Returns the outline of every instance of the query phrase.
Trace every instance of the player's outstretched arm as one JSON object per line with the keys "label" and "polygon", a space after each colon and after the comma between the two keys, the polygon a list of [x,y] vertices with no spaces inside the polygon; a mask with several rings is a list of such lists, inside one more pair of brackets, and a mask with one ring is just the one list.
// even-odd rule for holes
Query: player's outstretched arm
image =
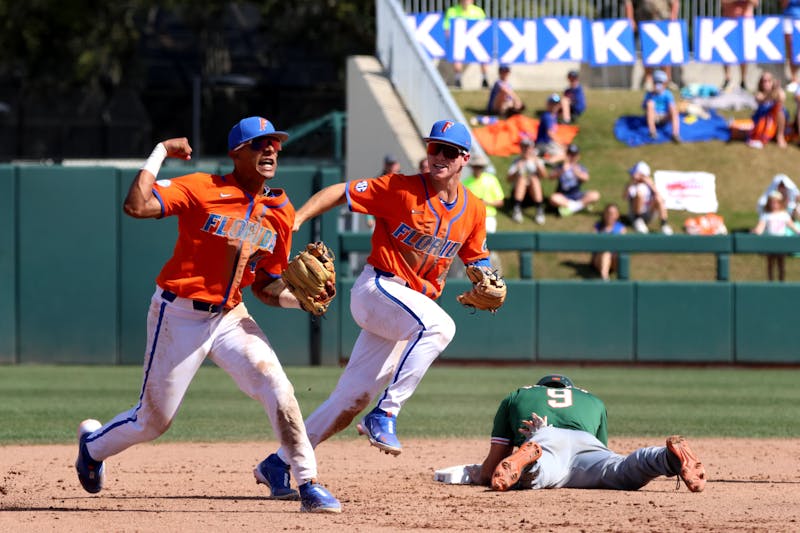
{"label": "player's outstretched arm", "polygon": [[293,231],[297,231],[304,222],[326,212],[332,208],[345,202],[345,197],[346,183],[338,183],[322,189],[309,198],[305,203],[296,213]]}
{"label": "player's outstretched arm", "polygon": [[156,146],[150,156],[134,179],[125,200],[123,207],[125,213],[135,218],[154,218],[161,215],[161,205],[154,195],[152,188],[158,173],[166,157],[172,157],[187,160],[191,159],[192,150],[187,138],[174,138],[163,141]]}

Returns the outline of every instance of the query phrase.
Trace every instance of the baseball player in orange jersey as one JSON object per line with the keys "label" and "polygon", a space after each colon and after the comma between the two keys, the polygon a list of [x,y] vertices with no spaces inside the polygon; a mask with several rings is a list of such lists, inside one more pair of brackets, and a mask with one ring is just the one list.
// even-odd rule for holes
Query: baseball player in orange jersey
{"label": "baseball player in orange jersey", "polygon": [[[256,296],[267,305],[300,308],[297,299],[286,289],[280,276],[287,266],[296,212],[284,191],[264,185],[275,176],[281,143],[289,137],[262,117],[249,117],[236,124],[229,133],[228,148],[235,170],[224,176],[197,172],[170,180],[154,181],[166,156],[189,159],[192,150],[186,138],[170,139],[158,144],[132,183],[124,205],[125,213],[136,218],[178,217],[179,231],[174,253],[158,275],[147,318],[147,341],[142,389],[137,405],[103,425],[95,420],[84,421],[79,428],[79,451],[76,467],[81,484],[90,494],[102,490],[105,460],[135,444],[157,438],[170,427],[191,380],[207,356],[231,375],[242,391],[262,403],[300,486],[301,511],[313,512],[340,512],[340,502],[316,481],[317,469],[314,451],[308,439],[294,391],[271,345],[242,302],[241,288],[251,285]],[[275,497],[297,499],[298,491],[290,490]]]}
{"label": "baseball player in orange jersey", "polygon": [[[413,393],[430,365],[451,341],[455,333],[455,323],[435,301],[441,294],[448,271],[457,256],[467,265],[474,264],[491,270],[486,242],[484,204],[461,184],[461,173],[470,159],[471,136],[465,125],[449,120],[434,123],[426,142],[430,172],[414,175],[390,174],[372,179],[360,179],[330,186],[313,195],[297,214],[294,227],[346,201],[351,212],[372,214],[376,220],[372,236],[372,248],[366,265],[351,290],[351,314],[361,330],[346,367],[330,397],[306,419],[306,427],[311,444],[315,446],[346,427],[381,391],[376,407],[365,416],[358,427],[374,447],[395,455],[401,453],[401,445],[396,435],[396,419],[403,405]],[[279,469],[289,458],[284,447],[258,465],[256,472],[266,473]],[[272,492],[287,490],[289,479],[286,485],[270,485]]]}

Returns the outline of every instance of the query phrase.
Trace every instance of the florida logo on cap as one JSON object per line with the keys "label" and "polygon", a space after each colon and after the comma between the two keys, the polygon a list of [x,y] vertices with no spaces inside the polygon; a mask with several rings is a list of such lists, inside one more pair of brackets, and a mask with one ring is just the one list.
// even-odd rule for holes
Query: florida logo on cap
{"label": "florida logo on cap", "polygon": [[451,127],[455,124],[451,121],[444,121],[441,128],[441,132],[444,133]]}
{"label": "florida logo on cap", "polygon": [[259,117],[260,123],[260,125],[259,130],[263,130],[266,128],[268,121],[264,118]]}

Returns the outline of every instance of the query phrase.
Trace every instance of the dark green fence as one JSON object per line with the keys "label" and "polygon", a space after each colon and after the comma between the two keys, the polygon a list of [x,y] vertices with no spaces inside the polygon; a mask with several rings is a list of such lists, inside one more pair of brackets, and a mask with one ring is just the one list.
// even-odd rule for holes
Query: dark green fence
{"label": "dark green fence", "polygon": [[[520,279],[510,279],[507,303],[497,314],[473,313],[456,303],[455,296],[468,288],[467,280],[449,280],[440,303],[455,320],[459,332],[441,358],[455,360],[749,363],[800,363],[793,326],[796,302],[800,301],[800,283],[735,283],[728,281],[728,260],[733,253],[800,253],[800,239],[739,234],[711,237],[644,235],[602,236],[586,234],[518,233],[490,234],[490,249],[520,251]],[[0,363],[140,364],[145,344],[145,318],[156,275],[171,252],[176,236],[176,219],[136,220],[122,214],[121,203],[136,170],[104,167],[0,166]],[[618,250],[624,267],[631,253],[703,253],[717,256],[717,282],[644,282],[628,280],[626,267],[620,282],[534,280],[536,252]],[[266,307],[245,292],[246,305],[265,331],[285,365],[334,364],[347,357],[358,331],[349,314],[349,291],[354,279],[340,276],[337,299],[324,320],[312,320],[304,312]],[[341,180],[339,166],[317,164],[283,165],[273,186],[285,188],[297,206],[319,188]],[[338,209],[304,226],[294,237],[294,251],[317,236],[332,244],[340,260],[349,252],[369,250],[369,234],[337,234]],[[196,169],[177,165],[163,169],[160,177],[172,177]],[[214,173],[230,169],[215,167],[203,169]]]}

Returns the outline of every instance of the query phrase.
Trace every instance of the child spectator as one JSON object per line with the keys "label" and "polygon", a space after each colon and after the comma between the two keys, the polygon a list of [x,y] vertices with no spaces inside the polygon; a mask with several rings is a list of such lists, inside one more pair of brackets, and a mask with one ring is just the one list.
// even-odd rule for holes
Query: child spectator
{"label": "child spectator", "polygon": [[536,147],[541,155],[548,163],[553,164],[557,163],[563,160],[565,155],[563,146],[558,143],[555,138],[558,126],[558,114],[561,107],[561,96],[553,92],[548,98],[546,104],[546,110],[540,115],[536,141]]}
{"label": "child spectator", "polygon": [[540,225],[545,224],[545,217],[543,203],[543,197],[541,181],[546,175],[546,171],[543,161],[538,157],[534,143],[528,138],[524,138],[520,141],[521,155],[512,162],[508,169],[507,178],[512,184],[511,188],[513,205],[512,212],[512,220],[517,223],[523,223],[522,204],[527,191],[536,207],[535,222]]}
{"label": "child spectator", "polygon": [[557,208],[559,213],[563,217],[569,216],[600,200],[599,191],[593,190],[583,192],[580,187],[590,179],[589,173],[585,167],[579,163],[580,155],[579,147],[575,144],[569,144],[565,161],[556,167],[550,176],[558,180],[556,191],[549,197],[550,204]]}
{"label": "child spectator", "polygon": [[646,92],[642,105],[645,111],[646,120],[650,136],[653,140],[657,138],[657,127],[667,124],[671,124],[671,137],[674,142],[681,143],[680,132],[680,117],[674,97],[671,91],[666,88],[666,84],[668,80],[667,74],[661,70],[656,70],[653,74],[653,90]]}
{"label": "child spectator", "polygon": [[500,65],[498,69],[498,79],[493,85],[488,99],[487,110],[487,115],[498,115],[504,118],[520,113],[525,109],[525,105],[513,89],[508,79],[510,74],[510,67],[507,65]]}
{"label": "child spectator", "polygon": [[752,117],[753,127],[747,141],[748,146],[755,148],[761,148],[767,143],[774,139],[779,147],[786,147],[785,130],[788,117],[788,113],[785,107],[785,92],[775,80],[770,72],[763,72],[759,80],[757,91],[755,97],[758,106]]}
{"label": "child spectator", "polygon": [[649,233],[648,224],[657,213],[660,219],[661,232],[666,235],[672,235],[673,231],[667,220],[667,210],[663,199],[656,189],[655,184],[650,175],[651,171],[649,166],[645,161],[640,161],[629,170],[630,179],[625,188],[623,196],[627,199],[629,206],[629,217],[635,230],[639,233]]}
{"label": "child spectator", "polygon": [[[595,223],[594,229],[597,234],[626,234],[626,229],[620,220],[620,214],[618,206],[614,203],[609,203],[605,207],[599,221]],[[592,264],[605,282],[610,279],[610,273],[617,270],[618,266],[618,254],[607,251],[602,252],[597,252],[592,254]]]}
{"label": "child spectator", "polygon": [[569,124],[576,121],[586,108],[586,102],[584,90],[579,78],[579,73],[575,70],[570,70],[567,76],[568,80],[568,87],[565,89],[561,107],[561,118],[564,123]]}
{"label": "child spectator", "polygon": [[497,220],[496,216],[498,207],[502,207],[504,202],[504,193],[501,184],[495,175],[487,171],[488,162],[483,157],[477,156],[473,156],[470,160],[470,165],[472,169],[472,175],[465,178],[462,182],[466,188],[470,190],[473,194],[483,201],[486,207],[486,229],[487,233],[495,233],[497,228]]}
{"label": "child spectator", "polygon": [[[800,228],[792,220],[786,209],[783,195],[776,190],[771,192],[768,196],[766,207],[764,212],[759,218],[757,225],[753,228],[752,232],[759,235],[764,234],[776,236],[783,236],[787,235],[787,230],[791,230],[795,233],[800,233]],[[785,254],[767,254],[767,276],[770,281],[774,281],[776,273],[779,281],[785,281]]]}
{"label": "child spectator", "polygon": [[770,184],[762,195],[758,198],[757,209],[760,217],[765,211],[769,195],[772,191],[777,191],[782,194],[786,209],[793,218],[797,218],[797,202],[800,191],[793,181],[786,174],[776,174],[773,178]]}

